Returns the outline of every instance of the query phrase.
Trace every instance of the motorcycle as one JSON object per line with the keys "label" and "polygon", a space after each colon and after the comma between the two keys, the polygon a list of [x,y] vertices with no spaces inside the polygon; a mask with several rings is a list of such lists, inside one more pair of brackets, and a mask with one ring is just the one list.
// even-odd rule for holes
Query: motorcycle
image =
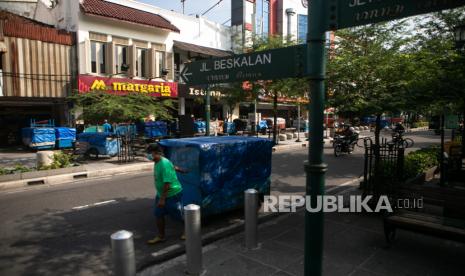
{"label": "motorcycle", "polygon": [[340,136],[340,135],[335,136],[333,143],[334,151],[334,156],[339,157],[342,153],[346,153],[351,154],[353,151],[358,139],[358,135],[356,132],[354,135],[354,139],[348,139],[344,136]]}

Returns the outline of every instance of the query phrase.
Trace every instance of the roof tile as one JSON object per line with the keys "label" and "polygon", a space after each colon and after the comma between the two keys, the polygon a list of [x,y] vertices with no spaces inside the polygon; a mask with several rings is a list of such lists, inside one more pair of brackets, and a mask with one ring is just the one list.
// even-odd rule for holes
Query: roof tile
{"label": "roof tile", "polygon": [[171,22],[159,15],[144,11],[128,7],[118,4],[109,2],[102,0],[86,0],[81,4],[81,8],[84,13],[94,15],[106,17],[149,26],[170,30],[176,32],[180,32],[178,28],[170,23]]}

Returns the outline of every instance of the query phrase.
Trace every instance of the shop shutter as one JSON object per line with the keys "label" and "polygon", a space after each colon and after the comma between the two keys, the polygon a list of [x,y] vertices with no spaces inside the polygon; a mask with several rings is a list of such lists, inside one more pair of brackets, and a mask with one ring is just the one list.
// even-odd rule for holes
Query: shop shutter
{"label": "shop shutter", "polygon": [[136,76],[136,64],[137,56],[136,58],[137,52],[137,50],[136,45],[130,45],[128,48],[128,60],[129,64],[128,77],[132,78]]}
{"label": "shop shutter", "polygon": [[115,44],[112,42],[107,42],[106,45],[106,70],[107,74],[116,74],[115,57]]}

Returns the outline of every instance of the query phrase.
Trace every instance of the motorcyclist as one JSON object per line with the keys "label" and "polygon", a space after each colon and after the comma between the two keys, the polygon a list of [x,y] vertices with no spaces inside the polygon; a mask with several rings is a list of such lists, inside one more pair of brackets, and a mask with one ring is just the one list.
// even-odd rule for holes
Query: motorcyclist
{"label": "motorcyclist", "polygon": [[402,123],[400,122],[396,123],[396,124],[394,128],[394,132],[398,133],[399,134],[403,134],[405,131],[405,129]]}
{"label": "motorcyclist", "polygon": [[346,144],[350,144],[356,140],[358,135],[355,130],[354,127],[347,125],[345,125],[343,131],[342,129],[341,135],[343,135],[343,139]]}
{"label": "motorcyclist", "polygon": [[399,122],[394,126],[392,135],[393,139],[396,139],[401,138],[405,131],[405,129],[402,123],[400,122]]}

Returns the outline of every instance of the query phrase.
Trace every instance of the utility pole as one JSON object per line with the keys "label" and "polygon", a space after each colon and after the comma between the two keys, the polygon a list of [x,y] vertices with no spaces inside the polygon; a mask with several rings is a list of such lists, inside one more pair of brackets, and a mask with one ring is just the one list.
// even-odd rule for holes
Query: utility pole
{"label": "utility pole", "polygon": [[[323,131],[325,91],[326,63],[326,50],[325,46],[326,38],[325,34],[326,30],[328,14],[327,4],[331,1],[321,0],[311,0],[308,6],[307,65],[309,72],[311,100],[309,105],[310,115],[309,142],[311,146],[309,148],[309,161],[305,164],[306,178],[306,195],[310,197],[312,207],[316,208],[317,197],[324,195],[325,177],[327,166],[323,161]],[[304,271],[304,275],[320,276],[322,273],[323,237],[324,219],[323,212],[321,209],[319,212],[311,213],[307,211],[305,215]]]}
{"label": "utility pole", "polygon": [[187,0],[181,0],[182,6],[182,13],[185,14],[185,1]]}

